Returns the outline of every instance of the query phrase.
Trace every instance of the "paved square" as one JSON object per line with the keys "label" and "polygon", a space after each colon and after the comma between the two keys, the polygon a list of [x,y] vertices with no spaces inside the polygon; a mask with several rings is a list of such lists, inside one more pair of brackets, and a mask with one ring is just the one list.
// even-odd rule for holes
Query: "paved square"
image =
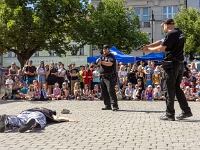
{"label": "paved square", "polygon": [[[0,134],[0,150],[69,150],[147,150],[200,150],[200,109],[199,107],[200,103],[194,102],[188,102],[191,108],[194,116],[186,120],[180,121],[160,121],[158,117],[164,114],[165,106],[165,102],[163,101],[156,102],[130,101],[119,101],[119,105],[120,111],[115,112],[108,110],[100,110],[104,106],[102,101],[70,101],[66,100],[60,101],[36,102],[14,101],[8,101],[0,100],[0,106],[1,114],[5,114],[16,115],[23,110],[35,107],[45,107],[50,109],[57,110],[58,115],[73,118],[79,120],[79,123],[64,123],[48,125],[44,130],[38,130],[25,133],[18,133],[17,129],[13,131]],[[72,114],[62,114],[60,113],[63,108],[69,109]],[[176,115],[177,115],[181,112],[178,103],[175,101]]]}

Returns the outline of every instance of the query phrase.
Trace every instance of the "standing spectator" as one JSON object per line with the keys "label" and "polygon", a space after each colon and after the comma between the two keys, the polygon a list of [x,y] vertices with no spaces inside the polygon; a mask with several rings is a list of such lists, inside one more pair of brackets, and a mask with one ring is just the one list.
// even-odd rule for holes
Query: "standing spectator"
{"label": "standing spectator", "polygon": [[38,88],[39,86],[39,90],[42,89],[43,84],[45,84],[46,80],[46,70],[44,64],[44,63],[42,60],[39,65],[39,66],[36,71],[38,76],[37,82],[38,80],[39,83]]}
{"label": "standing spectator", "polygon": [[30,59],[29,64],[30,65],[26,66],[25,70],[26,78],[26,82],[28,85],[33,84],[33,80],[35,80],[36,71],[36,67],[32,65],[33,61],[31,60]]}
{"label": "standing spectator", "polygon": [[70,92],[73,90],[71,88],[71,77],[70,73],[72,68],[72,65],[70,64],[68,64],[68,67],[66,71],[66,79],[69,79],[66,81],[68,84],[69,94],[73,94],[72,95],[74,94]]}
{"label": "standing spectator", "polygon": [[147,86],[152,85],[152,73],[150,68],[149,67],[146,71],[145,77],[146,83],[146,87],[149,87]]}
{"label": "standing spectator", "polygon": [[184,71],[183,76],[187,77],[188,78],[189,78],[189,74],[187,74],[191,71],[190,70],[187,65],[187,63],[188,62],[184,61]]}
{"label": "standing spectator", "polygon": [[78,72],[80,72],[76,69],[75,64],[76,63],[72,63],[72,68],[70,73],[71,79],[71,93],[75,93],[73,91],[74,89],[74,85],[77,81],[78,83]]}
{"label": "standing spectator", "polygon": [[62,88],[62,83],[65,81],[66,71],[64,67],[64,64],[61,63],[59,66],[58,71],[57,78],[58,76],[57,81],[59,85],[59,88]]}
{"label": "standing spectator", "polygon": [[[2,64],[0,63],[0,87],[1,87],[1,85],[3,84],[3,68],[2,68]],[[1,89],[1,88],[0,88]]]}
{"label": "standing spectator", "polygon": [[86,66],[81,65],[80,68],[79,75],[80,83],[80,87],[82,91],[84,87],[84,79],[82,75],[83,71],[84,73],[85,67]]}
{"label": "standing spectator", "polygon": [[11,79],[14,81],[16,74],[17,76],[18,70],[16,66],[15,62],[12,62],[11,64],[11,68],[9,70],[9,74],[11,74]]}
{"label": "standing spectator", "polygon": [[133,88],[137,83],[136,75],[137,73],[137,66],[134,64],[132,67],[132,68],[128,76],[129,83],[130,81],[133,85]]}
{"label": "standing spectator", "polygon": [[5,84],[9,85],[11,88],[12,90],[13,86],[13,81],[10,74],[7,75],[6,83]]}
{"label": "standing spectator", "polygon": [[52,93],[52,89],[54,89],[55,85],[55,84],[57,81],[57,69],[55,67],[53,61],[50,65],[50,68],[48,72],[47,73],[47,77],[48,91],[48,95],[51,95]]}
{"label": "standing spectator", "polygon": [[93,76],[92,75],[92,72],[89,67],[89,65],[87,65],[86,64],[85,69],[82,74],[82,76],[84,80],[84,88],[86,84],[90,87],[91,83],[91,81],[89,77]]}
{"label": "standing spectator", "polygon": [[156,69],[155,68],[154,73],[152,78],[153,80],[153,86],[155,86],[155,83],[159,84],[160,86],[161,82],[161,77],[158,70]]}
{"label": "standing spectator", "polygon": [[198,72],[197,67],[196,69],[195,64],[196,63],[192,62],[190,68],[190,72],[193,72],[191,73],[196,72],[194,73]]}
{"label": "standing spectator", "polygon": [[142,88],[144,89],[145,85],[144,87],[145,83],[145,73],[143,71],[143,67],[139,66],[138,69],[138,73],[137,71],[136,78],[139,79],[140,79]]}
{"label": "standing spectator", "polygon": [[92,74],[93,74],[92,79],[93,77],[92,86],[92,91],[94,89],[94,85],[98,85],[99,88],[100,82],[100,78],[99,67],[98,66],[94,66],[94,70]]}
{"label": "standing spectator", "polygon": [[118,79],[120,87],[122,87],[123,84],[127,84],[126,83],[127,72],[125,70],[125,66],[123,65],[121,65],[119,70],[118,73]]}

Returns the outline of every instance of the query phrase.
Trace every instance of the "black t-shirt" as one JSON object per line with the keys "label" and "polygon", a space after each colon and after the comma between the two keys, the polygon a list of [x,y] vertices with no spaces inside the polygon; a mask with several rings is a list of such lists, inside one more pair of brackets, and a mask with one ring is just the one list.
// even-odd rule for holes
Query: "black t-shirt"
{"label": "black t-shirt", "polygon": [[52,80],[53,81],[57,80],[57,76],[53,74],[50,73],[56,73],[57,71],[56,67],[55,69],[54,67],[53,69],[51,69],[49,74],[48,77],[47,81],[48,79],[48,81]]}
{"label": "black t-shirt", "polygon": [[[34,66],[27,66],[26,68],[26,72],[28,72],[35,73],[36,71],[36,67]],[[29,78],[35,77],[35,75],[27,75],[28,79]]]}
{"label": "black t-shirt", "polygon": [[107,55],[102,54],[100,58],[102,61],[111,62],[114,64],[111,66],[107,66],[100,64],[100,68],[99,72],[102,73],[109,73],[113,71],[116,72],[116,60],[113,54],[111,53]]}
{"label": "black t-shirt", "polygon": [[168,61],[173,60],[184,60],[184,54],[183,56],[184,50],[183,52],[184,44],[184,36],[182,32],[182,31],[177,28],[175,28],[168,33],[166,35],[161,45],[168,47],[165,50],[165,55],[164,60]]}
{"label": "black t-shirt", "polygon": [[[79,72],[78,69],[74,68],[73,69],[72,68],[70,72],[74,74]],[[78,80],[78,76],[71,76],[71,80]]]}

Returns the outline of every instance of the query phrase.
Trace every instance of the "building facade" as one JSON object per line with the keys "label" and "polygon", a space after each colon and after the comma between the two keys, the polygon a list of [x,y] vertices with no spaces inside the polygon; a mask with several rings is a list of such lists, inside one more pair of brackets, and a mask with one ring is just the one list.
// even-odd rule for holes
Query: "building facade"
{"label": "building facade", "polygon": [[187,6],[188,8],[191,7],[198,9],[200,13],[200,0],[187,0]]}
{"label": "building facade", "polygon": [[[69,64],[73,62],[78,66],[87,64],[87,57],[90,56],[91,56],[91,49],[89,45],[86,45],[82,48],[80,48],[76,55],[71,55],[71,52],[67,52],[66,58],[65,56],[61,57],[57,56],[54,52],[53,49],[51,52],[45,51],[40,51],[35,53],[34,55],[29,59],[33,61],[33,65],[38,66],[40,62],[40,61],[44,61],[45,64],[49,64],[52,62],[54,62],[56,64],[60,61],[64,63],[64,64],[66,67],[68,63]],[[17,66],[21,67],[20,66],[20,64],[18,60],[17,59],[16,55],[12,52],[9,52],[2,56],[3,58],[2,64],[6,67],[10,66],[12,62],[15,62]],[[70,43],[74,45],[77,43]]]}

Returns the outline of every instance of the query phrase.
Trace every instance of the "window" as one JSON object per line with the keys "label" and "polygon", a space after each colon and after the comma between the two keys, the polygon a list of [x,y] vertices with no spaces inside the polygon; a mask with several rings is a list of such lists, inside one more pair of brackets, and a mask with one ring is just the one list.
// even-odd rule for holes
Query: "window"
{"label": "window", "polygon": [[135,8],[135,11],[138,16],[139,20],[140,18],[140,8]]}
{"label": "window", "polygon": [[166,6],[164,7],[163,8],[163,20],[165,20],[167,18],[173,18],[174,14],[175,14],[179,11],[178,10],[177,6]]}
{"label": "window", "polygon": [[149,20],[149,9],[147,8],[143,8],[143,16],[142,20],[146,22],[150,21]]}
{"label": "window", "polygon": [[84,46],[82,49],[81,47],[77,53],[77,55],[84,55]]}
{"label": "window", "polygon": [[7,57],[12,57],[12,52],[7,52]]}
{"label": "window", "polygon": [[57,56],[57,53],[56,55],[54,50],[50,50],[49,52],[49,56]]}
{"label": "window", "polygon": [[39,55],[39,51],[38,51],[34,53],[34,57],[38,57]]}

